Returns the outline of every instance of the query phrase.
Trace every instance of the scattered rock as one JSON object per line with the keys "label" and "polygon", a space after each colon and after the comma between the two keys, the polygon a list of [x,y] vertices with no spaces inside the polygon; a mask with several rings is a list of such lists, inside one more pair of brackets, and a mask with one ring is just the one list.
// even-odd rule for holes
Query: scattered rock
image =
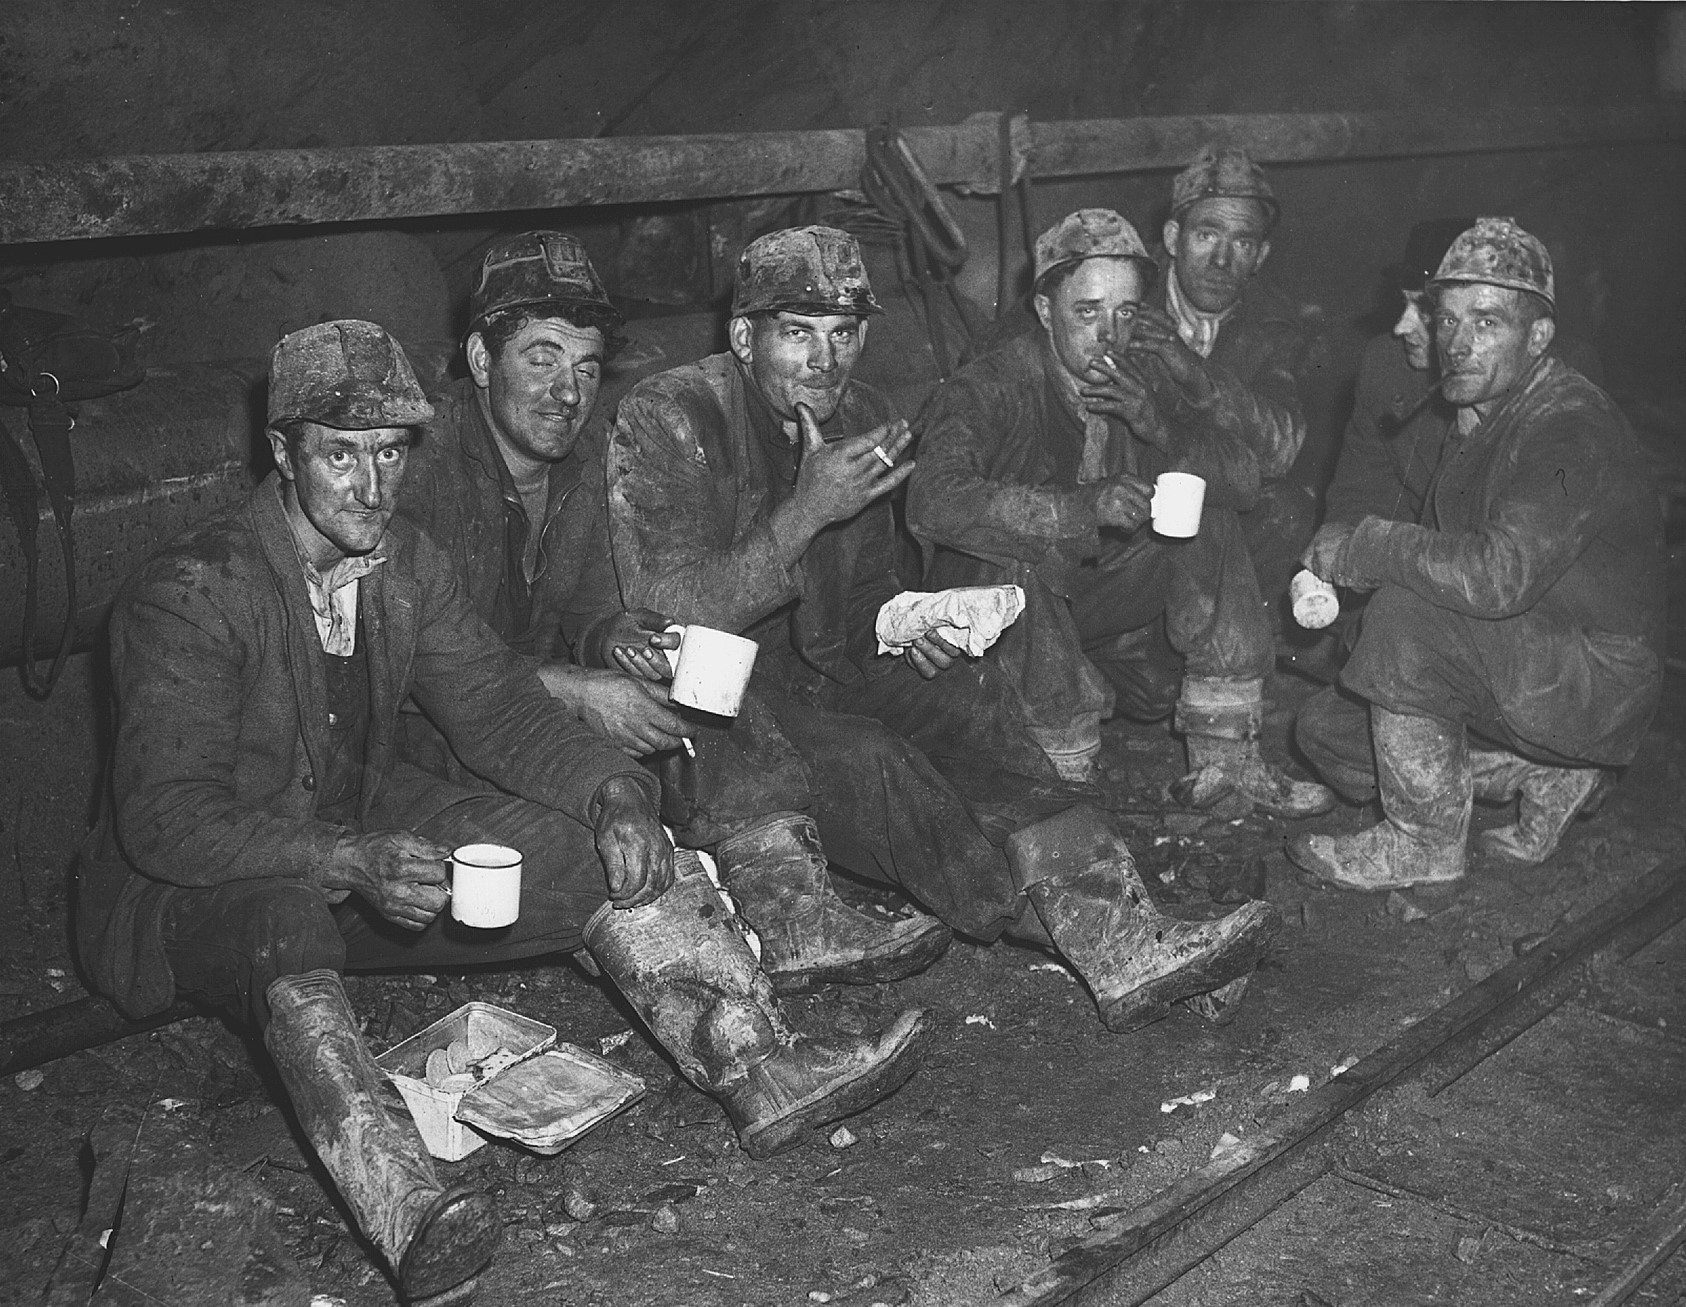
{"label": "scattered rock", "polygon": [[16,1074],[13,1078],[15,1083],[19,1089],[25,1092],[31,1092],[38,1089],[44,1083],[45,1073],[38,1069],[31,1069]]}
{"label": "scattered rock", "polygon": [[1386,908],[1388,915],[1408,924],[1420,920],[1426,919],[1429,914],[1413,901],[1397,890],[1393,890],[1387,895]]}
{"label": "scattered rock", "polygon": [[1016,1168],[1012,1173],[1013,1180],[1023,1183],[1038,1184],[1049,1182],[1061,1173],[1064,1168],[1052,1163],[1044,1163],[1039,1165]]}
{"label": "scattered rock", "polygon": [[829,1142],[832,1148],[839,1150],[847,1149],[857,1143],[858,1139],[847,1126],[840,1126],[829,1135]]}
{"label": "scattered rock", "polygon": [[675,1204],[693,1200],[706,1186],[705,1182],[697,1180],[686,1180],[662,1185],[644,1195],[641,1200],[645,1204],[654,1206],[666,1203]]}
{"label": "scattered rock", "polygon": [[678,1233],[680,1228],[679,1214],[671,1203],[663,1203],[650,1216],[650,1227],[658,1233],[670,1235]]}

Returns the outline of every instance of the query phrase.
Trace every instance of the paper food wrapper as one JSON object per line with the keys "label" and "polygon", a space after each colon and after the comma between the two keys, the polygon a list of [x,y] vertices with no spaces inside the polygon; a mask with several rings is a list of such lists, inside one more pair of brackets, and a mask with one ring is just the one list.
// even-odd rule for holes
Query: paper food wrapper
{"label": "paper food wrapper", "polygon": [[953,588],[938,592],[905,591],[883,604],[875,620],[879,654],[898,653],[918,639],[933,633],[976,658],[989,649],[1024,610],[1025,600],[1023,589],[1016,585]]}

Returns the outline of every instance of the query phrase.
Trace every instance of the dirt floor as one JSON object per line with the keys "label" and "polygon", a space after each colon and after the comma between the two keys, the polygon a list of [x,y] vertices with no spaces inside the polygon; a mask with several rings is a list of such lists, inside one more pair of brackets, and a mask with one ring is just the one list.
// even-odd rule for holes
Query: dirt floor
{"label": "dirt floor", "polygon": [[[479,1301],[566,1305],[846,1303],[957,1304],[985,1302],[1046,1266],[1049,1256],[1205,1161],[1225,1131],[1244,1137],[1301,1074],[1314,1084],[1511,958],[1514,950],[1686,848],[1680,773],[1686,762],[1686,687],[1671,677],[1668,702],[1640,757],[1597,818],[1578,824],[1558,856],[1537,872],[1500,873],[1478,864],[1455,891],[1378,897],[1335,893],[1302,885],[1279,854],[1285,825],[1256,817],[1233,823],[1173,812],[1135,822],[1138,855],[1172,909],[1197,916],[1258,857],[1285,925],[1234,1023],[1216,1028],[1185,1012],[1128,1038],[1105,1034],[1078,980],[1031,950],[958,944],[925,975],[892,987],[832,990],[791,1004],[800,1027],[863,1030],[899,1004],[931,1008],[942,1030],[923,1071],[890,1101],[788,1155],[760,1163],[744,1157],[716,1106],[677,1077],[611,993],[567,962],[493,974],[354,978],[350,990],[374,1046],[387,1047],[472,997],[521,1011],[644,1078],[645,1100],[554,1159],[496,1143],[445,1169],[449,1179],[493,1187],[509,1231]],[[1163,1304],[1559,1301],[1602,1282],[1583,1245],[1640,1221],[1684,1169],[1682,1080],[1635,1089],[1650,1126],[1612,1144],[1578,1119],[1534,1112],[1530,1086],[1574,1055],[1574,1037],[1539,1028],[1533,1070],[1442,1101],[1416,1123],[1416,1133],[1453,1139],[1477,1117],[1508,1119],[1520,1137],[1508,1174],[1491,1177],[1482,1218],[1443,1202],[1383,1247],[1351,1233],[1388,1196],[1384,1180],[1327,1179],[1161,1297]],[[142,1107],[185,1128],[274,1198],[286,1244],[319,1301],[367,1307],[394,1302],[393,1289],[345,1221],[238,1038],[210,1019],[197,1019],[85,1052],[0,1084],[0,1303],[35,1303],[82,1211],[88,1131],[120,1109]],[[81,993],[65,944],[65,868],[85,815],[98,725],[86,658],[47,705],[32,703],[9,675],[0,691],[0,881],[4,886],[0,1019],[39,1009]],[[1177,770],[1181,748],[1163,729],[1109,727],[1104,757],[1123,804],[1145,804]],[[1532,1155],[1592,1150],[1596,1183],[1583,1192],[1535,1193]],[[1276,684],[1275,739],[1310,685],[1287,675]],[[1649,1036],[1667,1017],[1635,999],[1629,1023]],[[1556,1253],[1505,1232],[1556,1230]],[[1406,1161],[1394,1180],[1419,1192],[1424,1178]],[[1200,1091],[1212,1097],[1167,1113],[1166,1101]],[[1350,827],[1362,818],[1353,811],[1322,820]]]}

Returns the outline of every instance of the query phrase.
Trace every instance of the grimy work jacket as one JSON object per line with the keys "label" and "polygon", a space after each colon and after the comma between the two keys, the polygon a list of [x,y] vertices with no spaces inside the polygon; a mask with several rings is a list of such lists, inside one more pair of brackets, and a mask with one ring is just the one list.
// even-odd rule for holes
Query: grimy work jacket
{"label": "grimy work jacket", "polygon": [[[1365,348],[1357,377],[1353,411],[1345,429],[1339,459],[1326,495],[1325,522],[1353,525],[1369,515],[1401,521],[1420,522],[1430,482],[1441,455],[1453,409],[1439,394],[1437,370],[1417,371],[1409,365],[1402,342],[1389,334],[1372,339]],[[1598,385],[1601,372],[1597,352],[1584,340],[1560,333],[1549,352]]]}
{"label": "grimy work jacket", "polygon": [[[931,583],[945,586],[1019,581],[1027,567],[1056,595],[1069,595],[1073,569],[1102,552],[1097,507],[1104,482],[1078,484],[1084,439],[1083,426],[1063,398],[1045,333],[1040,330],[1014,339],[963,368],[939,387],[924,409],[917,461],[908,496],[908,526],[936,556],[927,570]],[[1171,445],[1165,452],[1146,445],[1115,423],[1107,473],[1129,471],[1147,481],[1168,470],[1193,472],[1207,479],[1206,504],[1245,511],[1259,492],[1259,460],[1250,447],[1233,431],[1181,410],[1173,398],[1161,404],[1171,417]],[[1155,395],[1164,393],[1170,382],[1161,377]]]}
{"label": "grimy work jacket", "polygon": [[[1608,765],[1630,761],[1660,698],[1665,628],[1664,554],[1659,503],[1629,423],[1605,393],[1565,363],[1548,355],[1540,359],[1496,409],[1466,437],[1449,429],[1421,525],[1368,515],[1357,524],[1336,566],[1340,575],[1370,586],[1399,585],[1447,611],[1494,623],[1526,618],[1530,639],[1518,641],[1510,666],[1488,668],[1498,702],[1509,711],[1549,714],[1553,685],[1576,696],[1575,717],[1591,724],[1588,739],[1575,741],[1580,756]],[[1565,682],[1570,667],[1587,668],[1583,684]]]}
{"label": "grimy work jacket", "polygon": [[[877,657],[874,629],[878,608],[901,589],[895,568],[894,522],[888,498],[877,500],[853,518],[824,528],[797,562],[787,568],[778,561],[769,521],[773,509],[791,494],[797,461],[777,419],[730,354],[720,354],[644,379],[621,401],[606,460],[610,532],[625,603],[654,609],[675,621],[708,625],[757,639],[764,660],[782,658],[791,686],[816,704],[834,690],[892,670],[896,660]],[[888,400],[863,383],[849,382],[836,413],[821,428],[828,442],[867,432],[894,419]]]}
{"label": "grimy work jacket", "polygon": [[[469,378],[456,381],[431,399],[436,413],[412,449],[400,497],[399,512],[420,526],[458,566],[474,609],[500,637],[517,650],[544,659],[566,656],[595,621],[620,611],[619,593],[609,552],[602,456],[603,427],[589,425],[573,451],[551,467],[545,520],[531,523],[476,397],[481,393]],[[521,560],[529,531],[541,531],[537,571],[529,584]]]}
{"label": "grimy work jacket", "polygon": [[[114,761],[97,824],[84,844],[77,871],[76,932],[79,955],[96,987],[134,1017],[162,1011],[175,996],[160,929],[174,893],[246,879],[289,878],[317,886],[347,828],[318,819],[316,779],[328,749],[326,678],[321,647],[291,533],[273,474],[240,506],[187,533],[155,555],[130,579],[113,607],[110,641],[115,708]],[[452,563],[414,525],[395,517],[378,550],[387,560],[361,579],[359,601],[370,676],[370,714],[359,822],[405,777],[394,765],[398,706],[412,695],[466,763],[508,792],[591,823],[590,806],[606,779],[629,775],[655,797],[653,779],[548,697],[533,663],[498,640],[472,610]]]}

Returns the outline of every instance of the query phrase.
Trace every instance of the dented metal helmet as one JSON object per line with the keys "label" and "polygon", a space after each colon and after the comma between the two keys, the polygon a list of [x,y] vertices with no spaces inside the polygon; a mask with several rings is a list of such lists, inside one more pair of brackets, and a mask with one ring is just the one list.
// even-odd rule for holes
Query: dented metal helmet
{"label": "dented metal helmet", "polygon": [[1096,257],[1132,258],[1145,264],[1150,275],[1153,270],[1152,260],[1134,226],[1116,212],[1108,209],[1091,208],[1079,210],[1068,215],[1038,237],[1034,249],[1034,285],[1040,286],[1045,275],[1056,269]]}
{"label": "dented metal helmet", "polygon": [[482,329],[490,315],[509,310],[550,304],[570,313],[585,310],[586,323],[612,332],[625,319],[613,305],[582,244],[575,237],[558,231],[540,230],[502,238],[487,248],[470,300],[470,332]]}
{"label": "dented metal helmet", "polygon": [[337,320],[310,326],[284,336],[273,350],[268,391],[268,424],[273,426],[289,421],[306,420],[345,430],[417,426],[430,420],[434,414],[402,348],[379,324],[358,320]]}
{"label": "dented metal helmet", "polygon": [[822,225],[776,231],[760,237],[745,247],[738,264],[731,315],[735,317],[757,312],[781,310],[812,315],[870,315],[884,312],[873,295],[857,240],[847,232]]}
{"label": "dented metal helmet", "polygon": [[1508,217],[1482,217],[1452,242],[1430,284],[1482,283],[1539,294],[1555,312],[1555,285],[1552,259],[1544,244]]}
{"label": "dented metal helmet", "polygon": [[1260,166],[1241,147],[1208,145],[1203,147],[1192,162],[1172,181],[1171,217],[1180,221],[1183,215],[1193,204],[1204,199],[1219,198],[1251,200],[1258,202],[1265,210],[1267,227],[1274,227],[1280,212],[1279,204]]}

